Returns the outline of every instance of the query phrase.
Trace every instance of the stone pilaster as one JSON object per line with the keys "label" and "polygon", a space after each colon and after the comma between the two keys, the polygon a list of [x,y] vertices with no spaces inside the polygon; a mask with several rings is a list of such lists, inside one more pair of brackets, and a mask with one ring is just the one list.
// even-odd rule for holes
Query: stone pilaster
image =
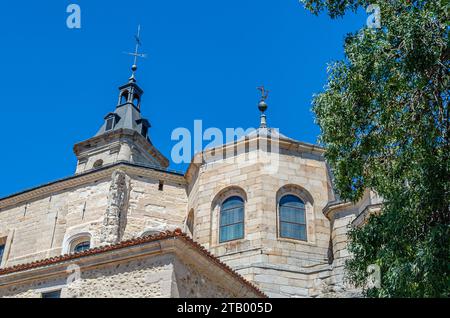
{"label": "stone pilaster", "polygon": [[121,170],[116,170],[113,174],[108,196],[108,205],[104,217],[103,226],[101,232],[101,244],[113,244],[119,242],[126,224],[126,218],[129,195],[129,179],[125,172]]}

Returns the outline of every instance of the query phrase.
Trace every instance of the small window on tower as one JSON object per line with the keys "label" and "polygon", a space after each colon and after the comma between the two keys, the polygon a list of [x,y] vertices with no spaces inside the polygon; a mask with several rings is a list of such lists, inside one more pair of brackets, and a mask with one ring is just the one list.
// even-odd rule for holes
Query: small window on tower
{"label": "small window on tower", "polygon": [[137,107],[139,106],[140,100],[138,96],[136,94],[133,99],[133,104]]}
{"label": "small window on tower", "polygon": [[108,131],[113,129],[114,128],[114,124],[115,118],[113,117],[111,117],[107,119],[106,124],[106,129],[104,130]]}
{"label": "small window on tower", "polygon": [[145,137],[147,137],[148,131],[148,127],[144,125],[142,127],[142,135]]}
{"label": "small window on tower", "polygon": [[128,99],[128,92],[124,92],[121,96],[120,100],[120,104],[122,105],[127,103]]}

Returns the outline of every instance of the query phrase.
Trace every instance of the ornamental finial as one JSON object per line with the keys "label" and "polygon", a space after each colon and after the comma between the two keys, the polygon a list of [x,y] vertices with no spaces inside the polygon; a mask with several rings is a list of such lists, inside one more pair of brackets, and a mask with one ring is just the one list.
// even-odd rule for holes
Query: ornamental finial
{"label": "ornamental finial", "polygon": [[266,102],[269,92],[270,91],[266,90],[264,86],[260,86],[262,87],[258,87],[258,89],[261,93],[261,97],[260,101],[258,105],[258,109],[260,110],[261,114],[261,119],[260,128],[266,128],[267,126],[267,122],[265,112],[267,110],[268,106]]}
{"label": "ornamental finial", "polygon": [[136,45],[134,53],[130,53],[128,52],[124,53],[134,57],[134,62],[131,69],[132,71],[132,76],[130,77],[130,81],[135,82],[135,74],[138,68],[137,64],[138,60],[138,58],[145,58],[148,56],[147,55],[143,53],[139,53],[139,49],[142,44],[141,42],[140,35],[141,27],[139,24],[138,27],[137,33],[135,36]]}

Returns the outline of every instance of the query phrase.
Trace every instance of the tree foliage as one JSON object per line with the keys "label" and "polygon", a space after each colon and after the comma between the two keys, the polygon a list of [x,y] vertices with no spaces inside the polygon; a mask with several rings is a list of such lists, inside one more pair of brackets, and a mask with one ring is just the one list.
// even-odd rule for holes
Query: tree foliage
{"label": "tree foliage", "polygon": [[[449,0],[419,1],[409,0],[378,0],[381,16],[381,29],[364,28],[345,37],[345,59],[328,66],[329,77],[324,92],[314,97],[313,107],[317,122],[321,128],[321,141],[327,148],[326,156],[334,172],[335,184],[342,199],[358,201],[366,189],[374,189],[384,200],[382,213],[371,216],[366,226],[349,231],[349,249],[352,255],[346,265],[350,281],[359,287],[365,288],[368,264],[378,264],[381,269],[381,288],[364,289],[367,296],[376,297],[450,297],[450,125],[449,102]],[[342,17],[349,10],[365,9],[370,1],[356,0],[303,0],[306,7],[316,14],[326,10],[332,18]]]}

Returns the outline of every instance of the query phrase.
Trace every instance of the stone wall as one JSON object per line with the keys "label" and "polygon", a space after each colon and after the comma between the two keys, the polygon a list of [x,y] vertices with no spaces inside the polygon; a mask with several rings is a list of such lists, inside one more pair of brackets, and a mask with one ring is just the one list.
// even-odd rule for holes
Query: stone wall
{"label": "stone wall", "polygon": [[130,184],[130,197],[128,211],[128,224],[124,239],[127,239],[145,232],[145,231],[154,232],[159,232],[183,227],[187,213],[187,197],[185,185],[174,181],[166,180],[163,183],[163,191],[159,190],[160,179],[158,179],[135,175],[131,177]]}
{"label": "stone wall", "polygon": [[[150,170],[134,171],[123,167],[120,181],[114,178],[116,185],[111,186],[112,175],[117,171],[113,168],[102,172],[95,172],[90,178],[89,182],[81,182],[78,177],[69,182],[80,182],[75,185],[68,185],[68,188],[46,195],[38,195],[27,200],[11,205],[2,206],[0,210],[0,238],[6,238],[7,244],[1,267],[11,266],[56,256],[70,252],[70,240],[80,234],[90,238],[92,247],[113,243],[141,235],[147,230],[158,231],[183,227],[187,202],[187,196],[182,177],[178,177],[179,181],[174,181],[174,177],[163,173],[155,174]],[[111,239],[106,239],[109,226],[116,237]],[[159,191],[160,179],[164,182],[163,191]],[[59,188],[65,188],[62,183]]]}
{"label": "stone wall", "polygon": [[212,260],[207,257],[191,246],[177,240],[166,240],[127,248],[113,252],[115,262],[104,262],[112,257],[107,252],[89,256],[84,258],[43,268],[35,268],[33,273],[23,272],[8,274],[0,278],[0,298],[41,298],[43,293],[61,290],[61,298],[159,298],[179,297],[186,298],[203,298],[216,297],[225,298],[248,297],[262,297],[254,289],[245,285],[235,275],[225,271],[220,267],[213,266]]}
{"label": "stone wall", "polygon": [[0,297],[29,298],[40,298],[43,293],[57,289],[61,289],[61,298],[110,298],[133,297],[143,298],[164,297],[170,297],[172,294],[172,285],[173,265],[174,259],[173,255],[165,255],[143,260],[135,261],[101,267],[82,272],[79,280],[70,279],[67,275],[56,277],[49,279],[37,280],[26,284],[16,285],[6,288],[0,288]]}
{"label": "stone wall", "polygon": [[107,206],[107,197],[109,180],[102,179],[88,184],[84,184],[69,190],[38,198],[10,207],[5,208],[0,211],[0,236],[7,236],[11,242],[6,246],[7,254],[7,260],[3,262],[4,266],[10,266],[55,256],[62,253],[64,237],[81,232],[93,233],[93,244],[98,243],[98,235],[102,224],[101,219]]}
{"label": "stone wall", "polygon": [[[257,158],[251,153],[242,153],[232,158],[199,165],[198,172],[190,171],[193,177],[190,188],[188,209],[193,209],[195,216],[195,227],[194,236],[195,240],[207,247],[210,251],[260,287],[272,297],[300,297],[315,295],[315,280],[329,277],[331,268],[328,263],[331,230],[329,221],[322,212],[327,203],[335,198],[330,197],[328,169],[322,155],[316,153],[286,150],[282,149],[275,170],[267,167],[267,162]],[[280,238],[278,231],[278,200],[285,194],[297,194],[306,204],[306,211],[308,239],[303,241]],[[223,244],[218,241],[220,204],[231,195],[240,195],[245,201],[245,238]]]}
{"label": "stone wall", "polygon": [[155,147],[147,142],[146,139],[136,132],[128,130],[123,130],[92,138],[79,144],[75,145],[74,150],[78,160],[76,174],[82,173],[105,166],[121,162],[126,162],[154,167],[164,168],[168,166],[168,160],[159,153]]}
{"label": "stone wall", "polygon": [[[315,297],[337,291],[343,286],[344,269],[343,265],[348,255],[346,248],[348,226],[365,208],[381,201],[372,193],[368,193],[359,204],[339,207],[324,215],[328,203],[335,200],[331,187],[329,170],[319,150],[290,147],[282,148],[274,166],[254,149],[225,160],[218,160],[208,163],[191,165],[186,177],[156,170],[120,165],[80,175],[68,181],[64,181],[19,195],[15,198],[0,201],[0,240],[6,240],[6,248],[2,266],[12,266],[59,255],[70,252],[71,239],[85,235],[90,238],[92,247],[109,244],[147,234],[185,227],[188,212],[193,211],[194,219],[193,238],[245,277],[259,286],[271,297]],[[278,202],[284,194],[296,194],[306,203],[307,241],[303,241],[281,238],[278,229]],[[245,201],[245,238],[221,244],[218,237],[220,205],[231,195],[240,195]],[[184,292],[189,294],[187,284]]]}
{"label": "stone wall", "polygon": [[328,280],[328,288],[325,292],[320,294],[320,297],[361,297],[362,295],[360,290],[354,288],[346,279],[345,266],[345,262],[351,255],[348,250],[348,246],[349,240],[348,233],[355,224],[356,218],[363,216],[366,212],[375,213],[380,210],[382,201],[380,197],[373,191],[366,191],[360,201],[357,204],[345,203],[338,204],[326,212],[331,221],[331,249],[333,261],[329,279]]}

